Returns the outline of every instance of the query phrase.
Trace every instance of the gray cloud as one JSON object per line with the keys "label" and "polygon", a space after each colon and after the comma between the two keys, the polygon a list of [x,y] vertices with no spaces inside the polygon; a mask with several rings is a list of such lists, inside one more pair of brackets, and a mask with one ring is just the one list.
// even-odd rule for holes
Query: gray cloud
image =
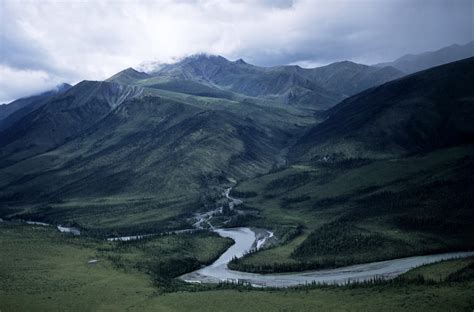
{"label": "gray cloud", "polygon": [[44,90],[61,81],[73,83],[83,79],[103,79],[126,67],[136,66],[144,61],[169,62],[177,58],[200,52],[220,54],[231,59],[243,58],[249,62],[261,65],[297,64],[315,66],[346,59],[366,63],[375,63],[394,59],[405,54],[437,49],[453,43],[465,43],[473,39],[473,5],[471,0],[446,1],[442,0],[265,0],[233,1],[229,0],[133,1],[51,1],[25,1],[3,0],[0,4],[0,103],[21,96]]}

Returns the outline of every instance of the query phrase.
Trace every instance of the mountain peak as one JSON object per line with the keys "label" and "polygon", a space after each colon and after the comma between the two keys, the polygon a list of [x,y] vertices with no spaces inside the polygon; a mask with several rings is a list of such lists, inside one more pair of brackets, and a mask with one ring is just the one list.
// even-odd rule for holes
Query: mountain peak
{"label": "mountain peak", "polygon": [[66,91],[72,87],[73,86],[67,83],[61,83],[56,86],[55,87],[52,91],[59,93],[65,92]]}
{"label": "mountain peak", "polygon": [[149,78],[149,75],[146,73],[138,71],[131,67],[129,67],[119,72],[106,80],[106,81],[110,82],[114,82],[123,84],[127,84],[131,82],[131,81]]}
{"label": "mountain peak", "polygon": [[237,59],[239,60],[234,61],[235,64],[243,65],[247,65],[249,63],[247,63],[241,58]]}
{"label": "mountain peak", "polygon": [[131,67],[129,67],[122,71],[122,72],[126,72],[136,73],[140,72]]}
{"label": "mountain peak", "polygon": [[207,62],[218,63],[229,62],[227,59],[219,55],[210,54],[204,53],[197,53],[199,54],[194,54],[186,57],[184,58],[179,62],[177,63],[182,63],[182,64],[186,63],[197,62]]}
{"label": "mountain peak", "polygon": [[138,71],[135,69],[131,67],[129,67],[117,73],[116,75],[123,74],[134,74],[132,75],[138,74],[142,74],[143,72]]}
{"label": "mountain peak", "polygon": [[361,69],[370,67],[367,65],[361,64],[346,60],[343,61],[335,62],[325,66],[317,68],[315,69],[330,69],[332,70],[336,68],[340,70],[344,69],[349,70]]}

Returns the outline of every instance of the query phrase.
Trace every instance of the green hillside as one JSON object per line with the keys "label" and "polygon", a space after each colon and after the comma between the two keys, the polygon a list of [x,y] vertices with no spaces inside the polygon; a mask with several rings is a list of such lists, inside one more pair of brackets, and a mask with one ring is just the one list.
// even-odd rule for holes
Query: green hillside
{"label": "green hillside", "polygon": [[[1,132],[0,141],[0,158],[2,162],[0,167],[43,153],[62,144],[69,139],[85,131],[108,114],[114,108],[126,100],[143,94],[143,89],[136,87],[131,87],[105,82],[83,81],[60,96],[51,97],[37,109],[30,112],[12,124]],[[4,123],[10,123],[10,118],[16,118],[15,113],[5,119]]]}
{"label": "green hillside", "polygon": [[[19,99],[12,102],[4,105],[0,105],[0,131],[9,127],[14,123],[29,113],[37,109],[49,101],[51,97],[60,95],[69,90],[72,86],[68,84],[61,84],[52,90],[36,95],[24,98]],[[9,117],[7,123],[5,120]],[[14,115],[14,118],[9,116]]]}
{"label": "green hillside", "polygon": [[473,112],[473,90],[471,86],[474,70],[474,59],[471,58],[418,73],[363,92],[342,102],[327,112],[328,119],[310,128],[290,149],[290,165],[274,172],[241,182],[235,189],[235,195],[244,197],[246,207],[258,211],[258,217],[249,222],[256,227],[273,228],[281,239],[277,246],[232,262],[234,269],[264,272],[301,270],[335,266],[451,250],[468,250],[474,247],[472,243],[474,216],[472,204],[474,187]]}
{"label": "green hillside", "polygon": [[87,228],[127,228],[136,226],[150,230],[158,225],[162,227],[176,227],[185,226],[185,216],[209,203],[222,192],[222,188],[232,180],[238,180],[267,172],[276,164],[281,151],[293,135],[313,119],[297,116],[280,109],[268,109],[249,103],[208,103],[202,98],[189,104],[162,97],[147,96],[140,99],[126,101],[85,132],[57,148],[6,167],[0,173],[0,180],[2,201],[12,209],[2,211],[2,215],[75,223]]}
{"label": "green hillside", "polygon": [[246,208],[258,211],[258,216],[248,223],[254,226],[273,229],[279,239],[278,245],[235,261],[232,267],[240,270],[264,272],[306,270],[415,255],[453,250],[468,250],[474,248],[472,243],[474,216],[472,208],[474,181],[472,177],[474,166],[474,147],[470,145],[404,158],[372,161],[360,159],[352,159],[322,163],[317,161],[294,165],[279,171],[242,182],[235,189],[235,196],[243,195]]}
{"label": "green hillside", "polygon": [[294,158],[314,159],[328,156],[341,157],[389,157],[430,151],[439,148],[474,142],[473,113],[474,90],[471,85],[474,78],[474,57],[420,72],[363,92],[347,99],[327,112],[329,118],[322,123],[311,128],[296,145],[293,154]]}
{"label": "green hillside", "polygon": [[[129,68],[103,82],[82,82],[61,95],[53,97],[3,131],[0,141],[0,218],[18,218],[77,225],[90,234],[158,232],[189,227],[191,214],[214,207],[223,190],[238,181],[235,196],[244,198],[247,217],[233,217],[231,225],[251,225],[276,230],[277,246],[234,263],[239,269],[263,271],[285,271],[369,261],[407,255],[468,248],[472,247],[466,237],[472,234],[472,212],[469,206],[472,186],[472,92],[469,86],[474,71],[472,58],[405,77],[362,92],[343,101],[324,113],[315,111],[315,106],[287,105],[282,102],[282,90],[293,92],[297,89],[310,97],[315,89],[340,95],[389,77],[381,69],[345,62],[309,70],[293,66],[264,68],[211,56],[195,56],[146,75]],[[274,263],[267,262],[269,254]]]}

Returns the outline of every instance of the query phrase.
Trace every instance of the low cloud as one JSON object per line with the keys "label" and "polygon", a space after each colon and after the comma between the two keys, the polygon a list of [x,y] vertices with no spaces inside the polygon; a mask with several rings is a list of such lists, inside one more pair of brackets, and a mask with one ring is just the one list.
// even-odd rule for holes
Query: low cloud
{"label": "low cloud", "polygon": [[18,69],[14,69],[0,64],[0,104],[5,104],[22,97],[38,94],[46,90],[51,90],[61,83],[64,79],[60,78],[45,71],[40,70]]}
{"label": "low cloud", "polygon": [[366,63],[374,63],[393,59],[407,53],[417,53],[442,47],[454,43],[463,43],[472,40],[472,0],[445,1],[441,0],[357,0],[233,1],[228,0],[164,1],[25,1],[3,0],[0,4],[0,66],[2,77],[0,81],[0,103],[13,98],[44,90],[61,81],[74,83],[84,79],[101,80],[124,68],[141,64],[171,62],[177,58],[201,52],[219,54],[231,59],[243,58],[250,63],[266,66],[285,64],[319,65],[346,59]]}

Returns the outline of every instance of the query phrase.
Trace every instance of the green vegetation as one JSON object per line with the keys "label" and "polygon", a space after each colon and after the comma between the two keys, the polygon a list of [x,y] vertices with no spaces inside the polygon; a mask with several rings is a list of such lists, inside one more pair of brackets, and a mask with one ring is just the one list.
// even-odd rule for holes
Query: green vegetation
{"label": "green vegetation", "polygon": [[258,211],[258,217],[249,222],[253,226],[273,229],[281,240],[280,245],[247,256],[233,261],[230,266],[235,269],[253,272],[274,272],[297,271],[339,266],[416,255],[455,250],[468,250],[473,248],[471,237],[473,236],[472,190],[474,183],[472,176],[474,162],[472,145],[442,150],[420,156],[366,162],[358,161],[349,166],[345,160],[340,166],[338,161],[326,162],[315,161],[290,167],[240,183],[236,188],[237,192],[256,192],[257,196],[245,199],[245,205]]}
{"label": "green vegetation", "polygon": [[433,264],[423,266],[412,270],[404,274],[402,277],[409,279],[415,279],[421,277],[426,280],[430,280],[438,282],[449,281],[462,280],[467,274],[471,274],[469,278],[473,278],[472,274],[474,265],[474,258],[462,258],[464,259],[459,259],[441,262]]}
{"label": "green vegetation", "polygon": [[[290,169],[284,170],[279,178],[267,183],[266,205],[271,205],[276,192],[281,189],[288,193],[278,200],[289,209],[309,204],[345,203],[347,193],[334,198],[330,192],[316,197],[308,191],[289,195],[288,184],[296,190],[305,185],[324,184],[340,171],[363,166],[382,155],[364,148],[363,158],[347,159],[343,150],[327,154],[322,148],[316,155],[305,153],[305,145],[315,146],[312,134],[322,128],[314,126],[330,115],[320,126],[330,132],[318,133],[317,138],[348,136],[340,130],[372,123],[376,129],[391,130],[382,125],[378,108],[365,107],[375,98],[381,111],[407,105],[417,94],[420,84],[432,86],[422,89],[429,103],[419,109],[445,113],[444,102],[453,91],[458,98],[455,111],[450,113],[448,125],[455,124],[446,138],[460,137],[449,144],[465,143],[470,137],[470,128],[461,117],[468,114],[470,93],[464,82],[471,77],[469,60],[452,64],[416,75],[421,81],[408,77],[350,98],[327,113],[315,113],[318,105],[326,106],[347,95],[397,76],[397,73],[382,74],[388,70],[344,62],[313,70],[306,70],[296,67],[259,68],[242,62],[230,62],[220,57],[197,56],[166,68],[152,76],[128,69],[103,82],[83,81],[25,116],[3,131],[0,137],[0,199],[2,206],[0,217],[32,219],[55,223],[75,224],[96,236],[111,233],[145,233],[190,227],[185,221],[191,214],[212,205],[230,180],[243,181],[272,171],[276,175],[282,166],[287,166],[301,152],[317,165],[309,164],[310,170],[319,170],[323,174]],[[303,214],[293,209],[292,222],[283,226],[281,236],[306,222]],[[406,221],[401,214],[396,222],[414,227],[428,222],[417,217]],[[404,132],[394,131],[403,137],[421,134],[407,126]],[[419,145],[417,140],[391,140],[413,147]],[[406,88],[386,106],[385,97]],[[234,226],[251,222],[247,216],[233,221]],[[439,86],[446,83],[451,91],[439,95]],[[359,112],[351,124],[344,122],[355,110]],[[250,189],[241,194],[256,199],[254,190]],[[385,141],[385,136],[375,134],[374,139]],[[362,140],[343,141],[351,146]],[[435,137],[431,131],[421,137]],[[426,118],[417,110],[412,114]],[[414,79],[414,87],[405,85]],[[260,225],[270,216],[262,216]],[[307,96],[319,103],[308,102]],[[360,135],[372,137],[361,130]],[[335,119],[347,126],[335,123]]]}
{"label": "green vegetation", "polygon": [[[212,262],[232,244],[232,240],[223,238],[214,233],[204,232],[198,232],[191,234],[179,234],[151,236],[140,240],[125,242],[118,241],[112,242],[84,237],[78,237],[61,234],[51,227],[39,226],[33,226],[11,223],[0,223],[2,250],[2,289],[7,290],[9,286],[19,290],[27,285],[23,283],[40,278],[44,270],[55,270],[62,261],[64,268],[59,266],[58,270],[72,270],[71,274],[83,274],[97,266],[108,269],[113,268],[112,273],[128,273],[132,276],[142,276],[153,284],[157,290],[168,291],[179,284],[175,277],[198,268]],[[58,273],[51,276],[49,282],[68,287],[68,274],[62,276]],[[89,260],[97,260],[97,263],[88,263]],[[11,260],[21,258],[20,262]],[[30,277],[30,272],[36,272]],[[45,280],[50,277],[44,276]]]}
{"label": "green vegetation", "polygon": [[[240,311],[339,311],[343,310],[358,311],[379,311],[385,309],[393,311],[469,311],[474,305],[474,280],[472,276],[467,280],[432,282],[421,282],[418,276],[421,272],[427,277],[441,271],[447,276],[462,274],[472,263],[472,259],[455,260],[422,267],[410,272],[402,279],[392,282],[346,287],[312,287],[300,289],[274,290],[222,289],[218,285],[211,290],[197,291],[200,287],[188,288],[193,291],[180,291],[162,294],[144,271],[127,265],[142,263],[147,259],[153,259],[152,253],[168,257],[172,254],[179,255],[178,248],[184,247],[190,255],[203,259],[210,259],[217,249],[201,251],[191,248],[178,237],[162,237],[132,244],[107,242],[62,235],[48,227],[15,225],[7,225],[3,222],[0,226],[0,243],[2,250],[0,261],[0,310],[5,311],[92,311]],[[201,240],[215,239],[211,237],[202,236],[190,242],[211,248],[212,244],[202,244]],[[126,267],[117,266],[112,259],[119,255]],[[87,262],[94,259],[100,260],[93,265]]]}
{"label": "green vegetation", "polygon": [[183,283],[175,280],[176,277],[199,268],[203,265],[211,263],[219,257],[234,241],[222,238],[215,233],[203,232],[196,232],[191,234],[187,234],[156,236],[151,236],[140,240],[125,242],[118,242],[104,246],[103,243],[98,249],[98,253],[99,257],[108,259],[116,268],[126,271],[141,271],[149,275],[155,286],[164,290],[169,291]]}
{"label": "green vegetation", "polygon": [[163,231],[188,227],[186,220],[192,213],[214,203],[231,179],[241,179],[269,171],[274,165],[274,156],[301,127],[314,123],[316,119],[310,116],[299,116],[297,111],[263,107],[252,103],[239,103],[193,96],[173,100],[174,93],[165,97],[149,96],[129,101],[117,107],[95,127],[84,134],[49,152],[11,164],[3,161],[0,165],[0,184],[1,217],[40,220],[53,223],[76,224],[90,232],[138,233]]}
{"label": "green vegetation", "polygon": [[474,58],[435,68],[369,89],[334,105],[347,96],[399,76],[398,70],[341,62],[310,71],[296,66],[261,68],[242,62],[200,55],[166,66],[152,76],[129,68],[104,82],[83,81],[59,96],[23,102],[28,111],[20,116],[14,112],[0,121],[0,217],[7,220],[19,218],[81,227],[83,237],[62,236],[51,228],[0,223],[0,310],[218,310],[258,311],[277,310],[382,310],[388,307],[398,310],[473,310],[474,266],[470,260],[442,263],[420,268],[390,282],[376,281],[348,287],[311,286],[298,289],[249,291],[249,287],[230,285],[188,285],[174,278],[213,261],[231,242],[208,232],[177,235],[158,235],[134,242],[106,242],[104,237],[164,232],[192,227],[189,220],[196,212],[209,211],[227,203],[221,192],[238,181],[232,196],[243,198],[242,213],[225,208],[222,216],[213,217],[214,226],[249,226],[274,230],[276,239],[271,246],[231,262],[231,268],[253,272],[285,272],[332,267],[430,253],[473,249],[474,155],[473,100]]}
{"label": "green vegetation", "polygon": [[347,99],[325,112],[328,117],[324,122],[314,126],[299,140],[292,151],[291,156],[293,161],[316,159],[329,156],[346,157],[381,158],[405,156],[473,142],[474,130],[471,116],[474,114],[474,90],[471,85],[474,78],[474,58],[471,57],[460,61],[429,69],[367,90]]}

